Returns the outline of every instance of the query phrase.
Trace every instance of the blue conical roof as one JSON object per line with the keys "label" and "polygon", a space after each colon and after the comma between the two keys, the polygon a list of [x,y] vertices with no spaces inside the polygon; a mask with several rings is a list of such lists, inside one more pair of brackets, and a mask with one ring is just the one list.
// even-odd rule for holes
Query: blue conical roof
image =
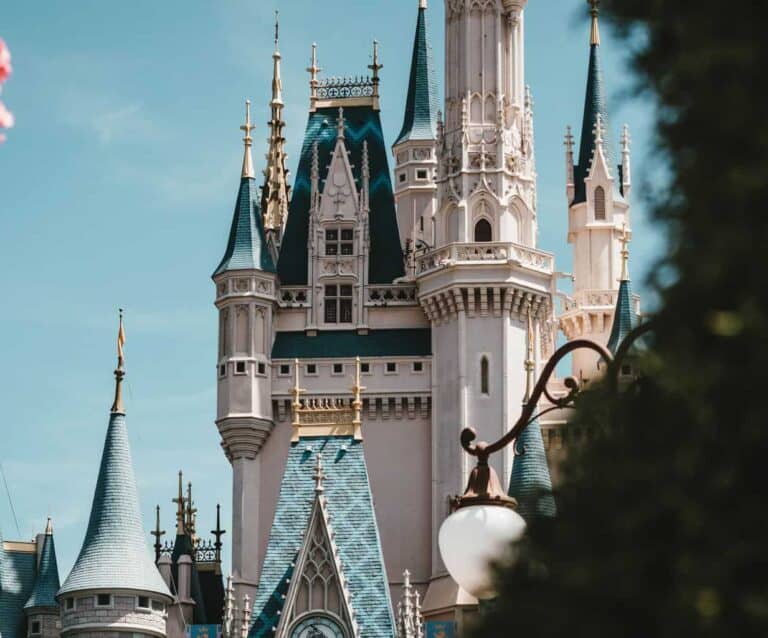
{"label": "blue conical roof", "polygon": [[150,555],[144,533],[135,478],[131,458],[125,416],[119,412],[112,412],[109,423],[87,531],[80,553],[72,570],[59,592],[59,596],[81,590],[110,590],[119,589],[138,590],[170,597],[169,591]]}
{"label": "blue conical roof", "polygon": [[243,177],[241,181],[228,242],[225,254],[214,275],[227,271],[238,270],[260,270],[268,272],[276,272],[275,266],[266,243],[262,219],[258,202],[260,197],[254,177]]}
{"label": "blue conical roof", "polygon": [[25,605],[25,609],[42,608],[59,608],[56,599],[56,595],[60,587],[59,573],[57,563],[54,539],[52,532],[47,532],[44,537],[43,546],[33,590]]}
{"label": "blue conical roof", "polygon": [[515,443],[515,457],[512,469],[508,494],[518,501],[518,512],[527,522],[540,517],[554,517],[556,513],[556,507],[554,497],[552,493],[552,484],[540,424],[536,418],[525,429]]}
{"label": "blue conical roof", "polygon": [[612,328],[607,346],[610,352],[615,355],[621,343],[632,330],[635,326],[631,300],[631,287],[628,279],[623,279],[620,283]]}
{"label": "blue conical roof", "polygon": [[426,8],[423,3],[419,9],[413,50],[409,85],[403,127],[394,145],[410,140],[435,140],[437,133],[437,116],[438,108],[437,85],[435,77],[432,50],[428,36],[426,20]]}
{"label": "blue conical roof", "polygon": [[613,167],[611,151],[610,131],[606,98],[600,56],[600,43],[592,43],[590,47],[590,51],[583,119],[578,160],[578,164],[574,168],[575,191],[573,203],[586,202],[586,192],[584,180],[588,177],[592,160],[595,150],[595,129],[599,113],[602,121],[603,135],[603,148],[608,166]]}

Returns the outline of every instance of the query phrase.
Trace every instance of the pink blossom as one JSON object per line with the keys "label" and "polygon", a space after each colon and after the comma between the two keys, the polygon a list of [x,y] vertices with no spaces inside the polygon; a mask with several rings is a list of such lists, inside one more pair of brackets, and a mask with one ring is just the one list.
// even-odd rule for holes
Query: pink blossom
{"label": "pink blossom", "polygon": [[10,52],[4,41],[0,37],[0,83],[4,82],[12,74],[11,57]]}
{"label": "pink blossom", "polygon": [[8,129],[14,126],[14,117],[12,113],[6,109],[5,105],[0,101],[0,128]]}

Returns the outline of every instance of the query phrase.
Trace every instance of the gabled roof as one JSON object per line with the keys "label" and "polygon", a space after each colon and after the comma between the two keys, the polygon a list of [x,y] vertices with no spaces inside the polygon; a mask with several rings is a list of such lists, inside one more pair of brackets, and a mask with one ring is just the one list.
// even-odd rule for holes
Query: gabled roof
{"label": "gabled roof", "polygon": [[607,346],[610,352],[615,355],[621,343],[632,330],[635,326],[635,319],[632,307],[632,298],[630,281],[627,279],[622,279],[619,287],[616,306],[612,328]]}
{"label": "gabled roof", "polygon": [[403,126],[395,145],[411,140],[435,140],[437,135],[438,94],[433,61],[432,49],[428,34],[426,19],[426,3],[422,0],[419,5],[417,24],[414,42],[409,83]]}
{"label": "gabled roof", "polygon": [[575,193],[572,204],[586,201],[586,192],[584,180],[589,176],[592,159],[595,151],[595,130],[599,114],[602,120],[603,136],[603,147],[606,157],[606,162],[609,167],[613,168],[612,146],[610,141],[608,113],[600,57],[600,43],[592,43],[590,47],[590,51],[583,119],[581,133],[578,163],[574,168]]}
{"label": "gabled roof", "polygon": [[[0,637],[5,638],[25,638],[24,625],[24,605],[29,597],[35,583],[37,556],[34,543],[7,543],[5,547],[0,533]],[[12,545],[19,545],[20,549],[13,549]]]}
{"label": "gabled roof", "polygon": [[58,604],[56,600],[56,595],[60,587],[59,573],[56,556],[54,538],[52,532],[49,527],[44,537],[43,546],[39,562],[37,574],[32,592],[25,605],[25,609],[44,608],[53,608],[58,609]]}
{"label": "gabled roof", "polygon": [[351,597],[351,605],[360,634],[366,638],[393,638],[395,631],[390,596],[362,444],[351,436],[302,438],[290,447],[275,515],[253,608],[249,638],[271,638],[280,621],[285,599],[306,534],[315,501],[314,469],[318,452],[323,454],[324,486],[327,511],[333,524],[334,542]]}
{"label": "gabled roof", "polygon": [[[354,176],[359,185],[362,177],[363,142],[367,140],[370,165],[370,236],[369,283],[390,283],[405,274],[387,153],[379,113],[371,106],[344,107],[345,139]],[[307,125],[277,266],[281,284],[285,286],[306,285],[308,277],[308,238],[311,185],[312,147],[317,142],[321,183],[327,176],[331,153],[336,145],[338,114],[338,107],[322,107],[310,113]]]}
{"label": "gabled roof", "polygon": [[241,270],[261,270],[267,272],[275,272],[275,267],[266,243],[262,219],[258,202],[260,197],[254,177],[242,177],[236,203],[228,242],[224,257],[214,273],[214,276],[226,271]]}
{"label": "gabled roof", "polygon": [[170,598],[170,593],[150,555],[145,538],[135,478],[131,458],[125,416],[122,412],[113,412],[110,419],[97,480],[87,532],[79,555],[71,572],[59,592],[59,597],[75,591],[126,589],[154,593]]}
{"label": "gabled roof", "polygon": [[556,508],[547,458],[539,422],[536,419],[528,425],[514,444],[515,456],[510,479],[508,494],[518,500],[518,513],[528,522],[536,518],[545,517],[554,517],[556,513]]}

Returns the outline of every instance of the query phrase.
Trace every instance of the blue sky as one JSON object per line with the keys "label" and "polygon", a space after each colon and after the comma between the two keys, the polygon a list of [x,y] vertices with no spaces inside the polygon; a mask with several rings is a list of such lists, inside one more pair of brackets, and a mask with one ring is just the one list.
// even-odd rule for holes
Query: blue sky
{"label": "blue sky", "polygon": [[[327,75],[365,74],[373,37],[381,41],[383,123],[390,143],[400,128],[418,0],[272,0],[229,0],[225,2],[136,0],[130,3],[77,0],[64,3],[4,3],[0,32],[12,51],[15,71],[2,96],[18,122],[0,149],[0,284],[4,300],[0,317],[0,398],[2,402],[0,451],[23,539],[43,529],[47,515],[54,517],[62,577],[66,576],[83,538],[112,396],[117,307],[126,308],[128,419],[146,526],[152,525],[154,504],[161,503],[166,531],[173,530],[173,498],[177,471],[182,467],[195,486],[202,530],[212,529],[216,502],[221,502],[226,521],[230,512],[229,467],[221,451],[214,422],[216,319],[210,275],[224,251],[242,158],[240,125],[246,96],[254,102],[256,164],[262,165],[270,86],[273,9],[280,8],[289,163],[294,171],[308,106],[307,64],[312,40],[318,42],[320,63]],[[541,247],[556,253],[559,270],[570,270],[562,140],[566,123],[580,128],[587,58],[588,28],[584,0],[532,0],[527,11],[527,77],[534,93]],[[646,218],[641,183],[652,174],[651,105],[626,96],[630,84],[622,51],[603,25],[603,55],[615,141],[625,120],[632,127],[634,183],[632,271],[638,289],[664,242]],[[431,0],[430,25],[439,72],[442,78],[442,2]],[[0,491],[0,525],[6,537],[18,536],[6,495]]]}

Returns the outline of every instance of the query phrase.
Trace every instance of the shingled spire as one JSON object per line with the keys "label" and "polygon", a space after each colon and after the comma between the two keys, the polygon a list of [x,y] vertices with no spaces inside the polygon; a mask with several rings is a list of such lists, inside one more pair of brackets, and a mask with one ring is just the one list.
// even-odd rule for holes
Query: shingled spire
{"label": "shingled spire", "polygon": [[632,295],[628,269],[629,249],[629,236],[625,225],[622,231],[621,239],[622,245],[622,270],[612,328],[607,346],[610,352],[615,355],[622,342],[635,326],[635,315],[632,308]]}
{"label": "shingled spire", "polygon": [[274,244],[276,258],[276,248],[279,244],[283,226],[287,217],[290,188],[287,183],[288,173],[286,166],[286,159],[283,112],[284,104],[282,96],[281,63],[281,56],[279,48],[279,26],[278,15],[276,11],[275,32],[275,49],[273,55],[273,69],[270,129],[269,145],[266,157],[267,163],[264,173],[265,179],[262,191],[261,206],[264,227],[268,240]]}
{"label": "shingled spire", "polygon": [[431,45],[429,39],[426,18],[427,0],[419,0],[418,17],[413,49],[409,84],[403,126],[395,145],[411,140],[434,140],[437,136],[438,104],[437,89]]}
{"label": "shingled spire", "polygon": [[[153,561],[146,542],[130,450],[124,409],[117,399],[111,413],[93,500],[89,522],[84,541],[75,565],[58,594],[59,599],[73,592],[88,591],[117,591],[134,590],[159,595],[170,601],[171,595]],[[122,344],[120,340],[117,380],[118,389],[124,375],[123,367]]]}
{"label": "shingled spire", "polygon": [[254,175],[250,149],[252,143],[251,132],[253,128],[250,117],[250,102],[246,100],[246,123],[240,128],[245,132],[244,143],[245,147],[242,174],[228,242],[224,257],[215,271],[214,276],[227,271],[240,270],[260,270],[268,272],[275,272],[274,262],[267,248],[263,224],[258,202],[259,197]]}
{"label": "shingled spire", "polygon": [[59,575],[51,520],[49,517],[44,537],[42,550],[40,556],[38,571],[32,592],[25,605],[25,611],[29,614],[38,613],[43,610],[53,610],[58,617],[58,604],[55,598],[60,586]]}
{"label": "shingled spire", "polygon": [[584,110],[578,159],[578,164],[574,167],[575,189],[573,203],[586,202],[586,191],[584,181],[589,175],[592,158],[596,149],[595,131],[598,130],[598,115],[602,123],[601,129],[603,147],[608,167],[613,166],[609,133],[607,104],[600,57],[599,13],[599,0],[589,0],[591,16],[590,50]]}

